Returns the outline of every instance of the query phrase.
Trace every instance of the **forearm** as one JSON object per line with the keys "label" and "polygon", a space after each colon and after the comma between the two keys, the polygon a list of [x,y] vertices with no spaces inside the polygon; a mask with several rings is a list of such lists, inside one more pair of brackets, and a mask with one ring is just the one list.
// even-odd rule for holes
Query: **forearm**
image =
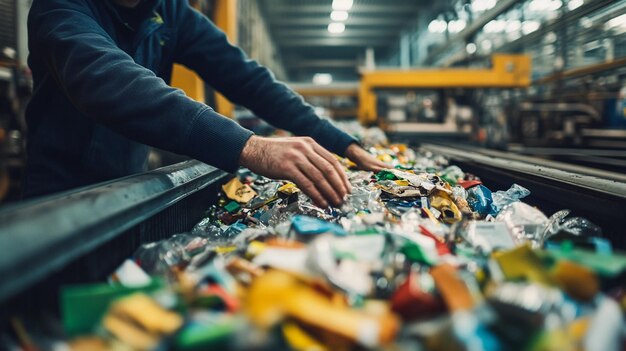
{"label": "forearm", "polygon": [[84,115],[131,139],[142,143],[189,156],[230,171],[236,170],[239,155],[245,143],[252,133],[232,121],[221,116],[205,105],[191,100],[181,91],[167,86],[164,81],[149,70],[135,63],[133,59],[117,47],[109,37],[95,25],[91,25],[91,19],[81,13],[66,11],[62,15],[59,10],[57,16],[43,18],[34,26],[37,51],[32,53],[48,64],[51,76],[76,108]]}

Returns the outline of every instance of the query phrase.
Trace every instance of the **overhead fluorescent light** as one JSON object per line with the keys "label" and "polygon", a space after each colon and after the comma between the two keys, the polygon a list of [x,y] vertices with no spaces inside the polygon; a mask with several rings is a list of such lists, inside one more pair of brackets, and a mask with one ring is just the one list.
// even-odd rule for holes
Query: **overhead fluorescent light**
{"label": "overhead fluorescent light", "polygon": [[337,22],[333,22],[328,25],[328,31],[333,34],[339,34],[344,32],[345,28],[345,24],[343,23]]}
{"label": "overhead fluorescent light", "polygon": [[517,32],[521,29],[522,25],[521,21],[517,20],[510,20],[512,21],[507,21],[506,32],[510,33]]}
{"label": "overhead fluorescent light", "polygon": [[561,8],[562,4],[562,0],[531,0],[528,5],[528,9],[531,11],[537,12],[550,11],[555,11]]}
{"label": "overhead fluorescent light", "polygon": [[609,28],[622,27],[626,27],[626,14],[622,15],[621,15],[612,19],[607,22],[607,27]]}
{"label": "overhead fluorescent light", "polygon": [[468,43],[466,46],[466,52],[471,55],[477,52],[477,47],[475,43]]}
{"label": "overhead fluorescent light", "polygon": [[574,10],[579,7],[583,5],[584,3],[584,1],[582,0],[569,0],[567,5],[569,10]]}
{"label": "overhead fluorescent light", "polygon": [[453,20],[447,23],[447,27],[449,32],[452,33],[457,33],[464,29],[466,26],[466,21],[462,20],[458,19],[460,20]]}
{"label": "overhead fluorescent light", "polygon": [[444,33],[446,30],[448,25],[446,21],[445,20],[435,19],[429,23],[428,28],[429,32],[434,33]]}
{"label": "overhead fluorescent light", "polygon": [[333,79],[332,75],[328,73],[317,73],[313,76],[312,80],[313,84],[318,85],[328,85],[332,83]]}
{"label": "overhead fluorescent light", "polygon": [[330,15],[330,18],[334,21],[343,21],[347,20],[349,15],[347,11],[332,11]]}
{"label": "overhead fluorescent light", "polygon": [[488,10],[492,8],[496,5],[496,0],[473,0],[471,3],[471,8],[473,12],[482,12]]}
{"label": "overhead fluorescent light", "polygon": [[530,20],[522,22],[522,31],[525,35],[533,32],[539,29],[540,25],[541,24],[537,21],[533,21]]}
{"label": "overhead fluorescent light", "polygon": [[353,4],[353,0],[333,0],[332,6],[333,10],[341,10],[346,11],[351,9]]}

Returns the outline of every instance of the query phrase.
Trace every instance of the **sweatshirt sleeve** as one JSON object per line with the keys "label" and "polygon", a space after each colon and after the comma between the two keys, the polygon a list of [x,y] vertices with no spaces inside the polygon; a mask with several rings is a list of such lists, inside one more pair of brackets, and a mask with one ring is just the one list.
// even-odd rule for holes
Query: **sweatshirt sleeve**
{"label": "sweatshirt sleeve", "polygon": [[318,117],[311,106],[305,103],[301,97],[283,84],[275,80],[269,70],[246,57],[243,51],[229,43],[224,33],[203,15],[189,6],[187,0],[181,1],[179,33],[175,60],[194,70],[209,84],[233,102],[247,108],[276,127],[282,128],[300,136],[310,136],[327,149],[338,154],[343,155],[348,145],[356,141],[352,137],[338,129],[329,122]]}
{"label": "sweatshirt sleeve", "polygon": [[153,146],[189,156],[228,171],[237,169],[240,152],[252,133],[229,119],[218,114],[210,108],[187,97],[182,91],[170,87],[151,71],[135,63],[133,59],[119,48],[94,18],[93,14],[85,1],[71,0],[48,0],[35,2],[29,18],[29,33],[31,54],[46,64],[52,77],[77,109],[86,116],[131,139]]}

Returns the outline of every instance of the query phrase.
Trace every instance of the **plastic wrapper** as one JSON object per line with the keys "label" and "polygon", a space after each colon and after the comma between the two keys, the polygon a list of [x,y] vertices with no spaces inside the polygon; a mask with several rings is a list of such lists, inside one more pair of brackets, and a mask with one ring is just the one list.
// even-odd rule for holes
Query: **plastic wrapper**
{"label": "plastic wrapper", "polygon": [[426,173],[422,174],[417,174],[397,169],[391,169],[387,171],[389,172],[399,179],[403,179],[408,181],[412,186],[421,188],[422,190],[426,191],[425,195],[426,195],[435,188],[435,185]]}
{"label": "plastic wrapper", "polygon": [[575,239],[582,239],[582,237],[592,238],[602,236],[602,232],[601,228],[585,218],[579,217],[566,217],[570,214],[570,210],[561,210],[551,216],[545,228],[542,238],[543,241],[550,240]]}
{"label": "plastic wrapper", "polygon": [[545,227],[548,223],[548,218],[539,210],[525,203],[517,201],[505,206],[496,217],[496,221],[501,221],[507,224],[515,239],[521,242],[527,241],[533,244],[533,246],[539,246],[543,239],[543,235]]}
{"label": "plastic wrapper", "polygon": [[514,247],[516,243],[506,224],[501,222],[491,222],[468,220],[464,220],[452,228],[453,236],[458,240],[462,240],[468,243],[475,249],[483,253],[489,253],[497,249],[506,249]]}
{"label": "plastic wrapper", "polygon": [[185,251],[184,247],[175,242],[167,240],[149,243],[141,245],[134,254],[134,260],[144,271],[150,275],[159,275],[168,276],[174,267],[183,267],[189,262],[191,258]]}
{"label": "plastic wrapper", "polygon": [[452,198],[456,204],[459,210],[464,214],[471,214],[472,210],[467,200],[468,194],[466,189],[458,185],[452,188]]}
{"label": "plastic wrapper", "polygon": [[441,173],[441,178],[447,182],[452,186],[454,186],[457,184],[458,180],[463,179],[465,175],[464,172],[457,166],[453,165],[444,169]]}
{"label": "plastic wrapper", "polygon": [[167,239],[176,245],[180,245],[183,249],[186,254],[190,256],[193,256],[203,251],[208,244],[208,240],[206,237],[185,233],[180,234],[176,234],[169,239]]}
{"label": "plastic wrapper", "polygon": [[442,191],[439,191],[433,194],[430,199],[431,207],[437,209],[441,214],[442,221],[445,223],[450,224],[457,222],[461,220],[461,212],[452,199],[448,194]]}
{"label": "plastic wrapper", "polygon": [[385,180],[377,183],[378,186],[386,193],[394,197],[419,197],[428,195],[428,191],[426,191],[422,188],[418,188],[411,186],[405,186],[399,185],[395,182],[391,180]]}
{"label": "plastic wrapper", "polygon": [[266,204],[270,201],[276,199],[277,193],[280,186],[280,183],[273,181],[265,183],[265,182],[260,183],[258,182],[252,184],[252,188],[259,194],[247,203],[247,207],[252,209],[256,209]]}
{"label": "plastic wrapper", "polygon": [[526,196],[530,195],[530,191],[527,189],[517,184],[513,184],[507,191],[497,191],[492,194],[493,203],[497,211],[501,209],[505,206],[513,202],[518,201]]}
{"label": "plastic wrapper", "polygon": [[211,240],[219,238],[222,234],[224,229],[218,225],[210,218],[205,218],[198,222],[191,231],[191,234],[194,235],[206,237]]}
{"label": "plastic wrapper", "polygon": [[374,212],[380,212],[382,208],[378,201],[381,192],[380,189],[371,190],[371,189],[361,186],[352,187],[352,192],[347,196],[344,203],[341,208],[344,213],[355,213],[367,210]]}
{"label": "plastic wrapper", "polygon": [[238,222],[231,225],[223,232],[221,236],[216,243],[219,246],[233,245],[232,244],[237,238],[247,227],[245,224]]}
{"label": "plastic wrapper", "polygon": [[468,196],[467,200],[472,209],[481,215],[491,215],[495,216],[497,213],[497,209],[494,205],[491,191],[483,185],[478,185],[473,187],[468,190]]}
{"label": "plastic wrapper", "polygon": [[489,303],[500,313],[505,315],[506,319],[512,319],[525,322],[527,328],[535,329],[540,327],[548,315],[556,315],[561,322],[573,321],[576,317],[576,308],[566,298],[560,290],[544,285],[535,283],[511,282],[506,282],[501,284],[491,292],[488,298]]}
{"label": "plastic wrapper", "polygon": [[373,289],[372,281],[369,276],[369,268],[365,262],[348,259],[338,259],[333,248],[333,237],[328,235],[323,235],[316,238],[308,247],[307,265],[312,271],[322,275],[328,282],[350,294],[363,295],[368,295]]}
{"label": "plastic wrapper", "polygon": [[293,217],[292,222],[292,227],[294,231],[298,234],[303,236],[307,236],[316,235],[324,233],[331,233],[337,235],[346,235],[346,233],[341,226],[327,221],[322,220],[312,217],[302,215],[298,215]]}
{"label": "plastic wrapper", "polygon": [[243,184],[238,178],[233,178],[232,180],[223,185],[222,184],[222,189],[228,198],[232,200],[243,204],[247,203],[258,194],[247,184]]}

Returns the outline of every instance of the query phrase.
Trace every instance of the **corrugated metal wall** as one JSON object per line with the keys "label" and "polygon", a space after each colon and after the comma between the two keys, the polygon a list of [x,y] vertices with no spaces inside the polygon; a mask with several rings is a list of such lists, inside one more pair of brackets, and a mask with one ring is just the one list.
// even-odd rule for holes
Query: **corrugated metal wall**
{"label": "corrugated metal wall", "polygon": [[17,50],[16,33],[16,11],[15,0],[0,0],[0,50],[6,47],[10,47]]}

